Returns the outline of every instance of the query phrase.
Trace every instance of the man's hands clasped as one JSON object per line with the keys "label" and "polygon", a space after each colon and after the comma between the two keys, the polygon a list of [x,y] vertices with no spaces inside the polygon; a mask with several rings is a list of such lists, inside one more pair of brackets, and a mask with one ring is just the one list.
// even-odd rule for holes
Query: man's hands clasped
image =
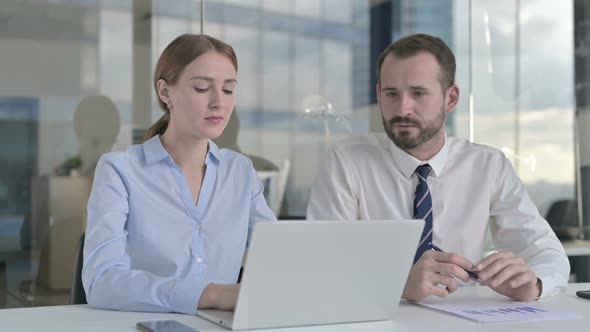
{"label": "man's hands clasped", "polygon": [[458,289],[457,279],[467,282],[471,279],[467,271],[472,271],[478,275],[480,283],[489,287],[499,293],[520,301],[530,301],[538,298],[542,290],[541,282],[523,259],[510,253],[495,253],[483,259],[475,265],[465,258],[457,254],[448,252],[426,251],[413,266],[410,271],[402,296],[404,298],[416,302],[420,302],[430,295],[445,298]]}

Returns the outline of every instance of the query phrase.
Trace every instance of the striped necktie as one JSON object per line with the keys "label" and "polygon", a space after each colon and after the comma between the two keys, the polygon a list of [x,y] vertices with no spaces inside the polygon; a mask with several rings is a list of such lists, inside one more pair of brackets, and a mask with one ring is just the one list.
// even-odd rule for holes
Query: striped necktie
{"label": "striped necktie", "polygon": [[424,219],[425,224],[415,256],[414,262],[415,264],[425,251],[430,249],[430,244],[432,241],[432,225],[433,219],[431,194],[427,183],[427,179],[431,169],[429,165],[427,164],[418,166],[415,172],[419,180],[415,193],[414,206],[414,219]]}

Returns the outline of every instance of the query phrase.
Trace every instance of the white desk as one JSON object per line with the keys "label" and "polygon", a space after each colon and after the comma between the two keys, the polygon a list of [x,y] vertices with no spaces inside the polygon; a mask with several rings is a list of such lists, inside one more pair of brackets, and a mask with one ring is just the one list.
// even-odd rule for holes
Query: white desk
{"label": "white desk", "polygon": [[[386,332],[402,331],[423,332],[453,332],[481,330],[490,331],[532,331],[536,332],[551,331],[571,332],[576,331],[587,331],[590,326],[590,300],[577,297],[574,291],[582,289],[590,289],[590,283],[570,284],[565,293],[540,301],[544,305],[563,311],[579,313],[584,318],[573,320],[518,323],[508,324],[480,324],[405,302],[401,303],[395,321],[291,328],[287,329],[268,329],[262,331],[313,332]],[[97,332],[137,331],[135,325],[137,321],[174,319],[202,331],[228,331],[197,317],[188,315],[123,312],[92,309],[85,305],[64,306],[10,309],[0,310],[0,331],[65,332],[74,331]],[[460,296],[477,294],[483,297],[498,296],[486,287],[464,287],[451,296]]]}

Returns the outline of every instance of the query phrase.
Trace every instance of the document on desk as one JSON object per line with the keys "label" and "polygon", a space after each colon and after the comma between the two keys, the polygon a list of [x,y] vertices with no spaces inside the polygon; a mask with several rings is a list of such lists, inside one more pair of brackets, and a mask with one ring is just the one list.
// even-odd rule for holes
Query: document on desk
{"label": "document on desk", "polygon": [[471,320],[482,323],[497,323],[520,322],[535,321],[556,320],[577,319],[582,317],[579,314],[559,311],[553,309],[536,303],[518,302],[500,298],[494,299],[495,298],[484,299],[477,297],[467,298],[463,297],[454,299],[452,297],[447,299],[433,298],[427,298],[421,305],[462,317]]}

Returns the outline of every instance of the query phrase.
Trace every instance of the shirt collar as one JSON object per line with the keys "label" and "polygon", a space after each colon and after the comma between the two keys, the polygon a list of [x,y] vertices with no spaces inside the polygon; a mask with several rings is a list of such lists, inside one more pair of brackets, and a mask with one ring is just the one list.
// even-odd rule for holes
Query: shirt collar
{"label": "shirt collar", "polygon": [[[161,140],[160,135],[156,135],[143,143],[142,145],[147,164],[151,164],[162,160],[168,157],[171,162],[172,158],[163,146]],[[208,140],[208,152],[205,160],[205,164],[207,164],[211,161],[215,161],[217,164],[221,159],[221,152],[217,145],[211,140]]]}
{"label": "shirt collar", "polygon": [[433,172],[429,174],[433,176],[438,177],[441,173],[447,159],[449,147],[447,136],[445,132],[445,142],[440,151],[429,160],[421,161],[399,148],[389,139],[389,149],[394,160],[398,165],[405,177],[410,178],[413,174],[418,166],[424,164],[429,164]]}
{"label": "shirt collar", "polygon": [[206,164],[209,159],[213,159],[217,162],[219,162],[221,159],[221,152],[218,146],[211,140],[209,140],[208,143],[208,149],[209,149],[206,160],[207,159]]}

